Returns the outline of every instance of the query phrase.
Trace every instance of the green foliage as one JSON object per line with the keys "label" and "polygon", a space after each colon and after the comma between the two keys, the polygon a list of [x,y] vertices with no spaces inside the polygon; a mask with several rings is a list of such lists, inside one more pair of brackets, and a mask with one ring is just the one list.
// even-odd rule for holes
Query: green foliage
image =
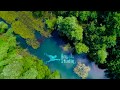
{"label": "green foliage", "polygon": [[[18,12],[14,11],[0,11],[0,18],[4,19],[7,23],[11,24],[12,28],[14,32],[14,33],[19,34],[22,38],[27,39],[32,39],[30,40],[29,40],[29,45],[33,46],[33,48],[38,48],[39,45],[36,41],[36,45],[34,45],[30,43],[31,41],[35,41],[35,37],[34,32],[36,30],[40,32],[40,34],[41,34],[46,37],[50,36],[50,33],[54,30],[53,27],[55,23],[56,19],[54,15],[55,14],[51,14],[45,11],[38,11],[34,12],[28,11],[16,11]],[[52,28],[51,32],[47,31],[44,30],[44,25],[45,25],[43,21],[42,23],[42,18],[39,18],[40,17],[42,16],[43,13],[46,19],[47,18],[51,21],[47,21],[48,26],[51,30]],[[2,25],[2,27],[0,25],[1,30],[0,28],[0,33],[6,32],[4,31],[6,30],[1,28],[7,28],[7,27],[4,23],[0,23],[5,25]],[[39,17],[37,18],[34,18],[34,14],[35,15]],[[52,19],[49,18],[53,17],[52,18]]]}
{"label": "green foliage", "polygon": [[90,11],[83,11],[79,12],[78,18],[79,16],[80,21],[87,21],[89,16],[90,16]]}
{"label": "green foliage", "polygon": [[0,23],[0,34],[5,32],[5,29],[8,29],[8,25],[2,21]]}
{"label": "green foliage", "polygon": [[35,39],[26,39],[26,43],[31,46],[35,49],[37,49],[40,45],[40,43]]}
{"label": "green foliage", "polygon": [[[58,15],[57,22],[58,30],[63,36],[67,36],[68,40],[73,41],[71,42],[75,43],[75,49],[77,53],[89,52],[88,53],[88,54],[91,59],[92,60],[99,64],[104,64],[105,66],[107,65],[108,72],[107,72],[109,77],[112,78],[119,78],[119,57],[120,56],[119,51],[120,48],[118,48],[119,46],[120,45],[116,43],[119,43],[120,31],[120,12],[115,11],[117,12],[103,11],[105,12],[99,11],[56,11],[55,13],[57,17]],[[83,30],[77,27],[82,26],[84,26],[81,28],[85,29]],[[80,26],[78,23],[79,20]],[[53,24],[48,25],[49,26]],[[88,46],[89,48],[86,47]],[[117,46],[117,50],[116,48]]]}
{"label": "green foliage", "polygon": [[90,31],[90,33],[94,33],[96,30],[95,23],[92,21],[88,26],[89,29],[88,32]]}
{"label": "green foliage", "polygon": [[42,11],[33,11],[33,16],[37,18],[44,16],[43,15]]}
{"label": "green foliage", "polygon": [[105,48],[100,49],[102,50],[98,50],[97,55],[98,53],[98,60],[101,64],[106,63],[106,59],[108,54],[105,49]]}
{"label": "green foliage", "polygon": [[4,21],[5,19],[7,23],[8,22],[9,24],[13,24],[11,23],[14,22],[17,17],[18,17],[15,11],[0,11],[0,18],[4,19]]}
{"label": "green foliage", "polygon": [[120,59],[119,58],[117,59],[111,60],[109,64],[106,65],[108,65],[107,69],[108,68],[106,71],[106,76],[107,76],[112,79],[120,79]]}
{"label": "green foliage", "polygon": [[[33,56],[32,56],[24,50],[17,47],[16,46],[16,38],[11,34],[14,30],[14,33],[18,34],[24,38],[25,38],[27,43],[35,49],[39,47],[39,44],[36,39],[34,33],[35,30],[39,31],[42,35],[46,37],[50,36],[50,34],[56,27],[57,25],[57,29],[61,35],[65,36],[69,42],[75,49],[78,54],[84,53],[88,53],[89,57],[94,61],[99,64],[102,64],[107,65],[107,73],[108,77],[116,79],[116,78],[119,79],[120,73],[119,62],[120,54],[119,50],[120,50],[119,46],[120,46],[119,42],[120,34],[120,12],[115,11],[117,12],[103,11],[105,12],[97,11],[52,11],[54,12],[48,11],[36,11],[32,12],[28,11],[0,11],[0,18],[4,19],[7,23],[11,24],[12,29],[8,29],[8,25],[4,22],[0,22],[0,78],[38,78],[43,79],[54,78],[59,77],[58,73],[55,72],[51,74],[51,73],[47,66],[45,66],[41,60],[39,60]],[[45,24],[47,25],[47,30],[44,30]],[[17,63],[15,66],[12,64],[16,62]],[[41,21],[45,19],[45,22]],[[19,61],[20,65],[17,65]],[[14,70],[13,67],[17,67]],[[15,73],[15,75],[13,75],[13,72]],[[12,73],[9,70],[13,71]],[[33,75],[31,74],[34,73]]]}
{"label": "green foliage", "polygon": [[117,40],[117,44],[113,47],[108,50],[109,52],[108,61],[107,65],[106,76],[107,76],[112,79],[120,79],[120,43],[119,42],[120,40]]}
{"label": "green foliage", "polygon": [[33,31],[29,30],[24,24],[19,21],[17,21],[13,23],[12,26],[13,29],[15,33],[20,35],[22,37],[27,39],[28,38],[33,39],[35,37]]}
{"label": "green foliage", "polygon": [[48,77],[51,79],[60,79],[60,75],[59,71],[55,71]]}
{"label": "green foliage", "polygon": [[7,29],[10,31],[8,31],[0,37],[0,61],[6,57],[7,57],[7,52],[11,50],[12,48],[16,46],[15,40],[17,39],[14,37],[13,36],[11,33],[12,33],[11,29]]}
{"label": "green foliage", "polygon": [[78,42],[80,43],[75,43],[75,48],[77,53],[79,54],[83,53],[87,53],[89,50],[89,49],[85,44]]}
{"label": "green foliage", "polygon": [[51,19],[46,20],[47,27],[48,29],[52,29],[53,31],[54,27],[54,26],[56,22],[56,18],[54,17]]}
{"label": "green foliage", "polygon": [[62,51],[68,52],[73,50],[73,49],[69,43],[66,44],[62,46],[59,46],[64,50]]}
{"label": "green foliage", "polygon": [[63,19],[63,17],[58,17],[57,23],[58,25],[58,30],[68,37],[69,39],[77,41],[77,40],[82,41],[83,35],[82,31],[83,33],[83,31],[82,27],[79,25],[76,18],[72,16],[73,17],[67,17]]}
{"label": "green foliage", "polygon": [[4,67],[2,74],[3,74],[5,78],[16,79],[18,78],[23,70],[22,65],[23,64],[18,61],[14,61],[14,62],[9,64]]}
{"label": "green foliage", "polygon": [[115,14],[113,18],[114,26],[113,26],[116,31],[116,32],[119,38],[120,36],[120,13],[115,12]]}
{"label": "green foliage", "polygon": [[24,73],[23,72],[23,76],[19,78],[24,79],[35,79],[38,74],[37,70],[33,68],[31,68],[28,70]]}
{"label": "green foliage", "polygon": [[45,78],[43,79],[48,79],[49,74],[50,76],[50,71],[47,66],[41,65],[43,66],[38,66],[37,70],[38,68],[38,74],[37,78],[40,79]]}
{"label": "green foliage", "polygon": [[78,17],[79,13],[79,11],[69,11],[69,16],[73,16]]}
{"label": "green foliage", "polygon": [[97,12],[96,11],[92,11],[90,15],[91,19],[97,19]]}
{"label": "green foliage", "polygon": [[63,16],[64,17],[68,16],[68,11],[55,11],[54,13],[58,16]]}
{"label": "green foliage", "polygon": [[7,52],[9,48],[9,46],[6,42],[5,44],[4,41],[0,40],[0,48],[1,46],[0,51],[0,61],[7,56]]}
{"label": "green foliage", "polygon": [[111,47],[116,45],[116,35],[112,35],[107,37],[106,42],[108,46],[106,47]]}
{"label": "green foliage", "polygon": [[[8,29],[6,33],[3,33],[0,37],[0,78],[3,79],[52,79],[58,77],[58,73],[53,75],[53,74],[46,65],[44,65],[43,61],[38,59],[37,57],[31,55],[27,52],[28,51],[17,46],[16,45],[16,39],[12,32],[14,31],[12,29]],[[50,75],[52,75],[54,76],[51,78],[49,78]]]}
{"label": "green foliage", "polygon": [[[119,18],[120,14],[119,12],[93,12],[87,13],[89,12],[82,12],[81,10],[81,15],[80,20],[84,22],[87,26],[83,32],[84,36],[83,38],[83,42],[88,46],[89,46],[89,56],[91,59],[99,64],[104,64],[108,70],[107,69],[107,73],[108,77],[113,78],[119,78],[119,68],[116,68],[120,66],[117,66],[117,64],[119,61],[119,52],[115,49],[113,48],[120,46],[118,45],[117,44],[119,39],[120,33],[120,16]],[[112,48],[112,52],[111,50]],[[114,68],[114,72],[113,70]],[[116,53],[118,54],[115,54]]]}

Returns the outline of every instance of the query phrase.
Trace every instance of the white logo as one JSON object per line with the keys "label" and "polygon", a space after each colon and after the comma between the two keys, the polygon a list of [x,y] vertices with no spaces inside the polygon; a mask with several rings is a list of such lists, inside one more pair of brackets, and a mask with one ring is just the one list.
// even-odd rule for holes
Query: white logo
{"label": "white logo", "polygon": [[48,63],[52,61],[60,61],[62,63],[70,63],[75,64],[75,62],[74,58],[72,54],[70,55],[64,55],[62,52],[61,57],[60,59],[57,59],[57,55],[49,55],[46,53],[43,55],[47,55],[45,56],[49,57],[49,61],[46,61],[46,63]]}

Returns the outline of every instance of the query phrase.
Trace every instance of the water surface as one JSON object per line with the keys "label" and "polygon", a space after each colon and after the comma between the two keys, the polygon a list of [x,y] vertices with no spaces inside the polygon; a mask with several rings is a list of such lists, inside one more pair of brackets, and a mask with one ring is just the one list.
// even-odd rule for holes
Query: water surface
{"label": "water surface", "polygon": [[[71,53],[72,52],[67,53],[69,52],[64,52],[60,46],[65,44],[65,42],[60,38],[59,38],[57,34],[53,34],[53,36],[49,38],[42,37],[38,32],[35,32],[36,37],[37,39],[44,38],[42,42],[40,43],[40,47],[38,49],[34,49],[30,46],[26,44],[25,40],[19,36],[17,36],[17,41],[21,43],[20,44],[23,48],[27,48],[30,53],[36,56],[40,59],[41,59],[45,62],[49,60],[49,58],[44,54],[46,53],[50,55],[57,55],[57,58],[61,58],[61,53],[67,54],[66,55]],[[55,61],[47,63],[48,66],[51,70],[52,71],[58,70],[61,74],[62,79],[82,79],[76,75],[73,70],[76,65],[77,64],[67,63],[69,64],[65,63],[61,63],[60,61]],[[106,79],[104,71],[106,70],[102,69],[98,68],[98,67],[94,62],[90,62],[88,59],[86,54],[76,55],[78,54],[74,55],[73,55],[75,59],[75,61],[79,61],[83,63],[88,66],[90,66],[91,69],[88,75],[87,79]]]}

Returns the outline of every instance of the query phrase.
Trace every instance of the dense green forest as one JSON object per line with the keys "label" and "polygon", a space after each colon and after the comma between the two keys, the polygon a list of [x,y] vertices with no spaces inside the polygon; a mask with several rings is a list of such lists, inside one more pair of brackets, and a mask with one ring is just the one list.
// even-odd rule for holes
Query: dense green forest
{"label": "dense green forest", "polygon": [[[112,79],[120,79],[120,12],[118,11],[65,11],[0,11],[0,18],[1,18],[11,25],[11,28],[8,28],[8,25],[4,22],[0,22],[0,78],[40,78],[44,79],[48,78],[60,78],[60,75],[58,71],[51,73],[47,66],[46,67],[42,61],[43,60],[38,60],[38,58],[29,54],[28,52],[17,45],[16,39],[14,34],[18,34],[25,39],[27,43],[35,49],[39,47],[40,45],[36,39],[34,34],[35,30],[40,32],[40,34],[46,37],[50,37],[52,32],[55,30],[59,32],[59,34],[63,39],[67,40],[74,49],[74,52],[79,54],[83,53],[87,53],[89,58],[93,61],[99,65],[99,67],[106,69],[106,76]],[[48,28],[43,28],[46,26]]]}
{"label": "dense green forest", "polygon": [[[62,11],[57,11],[59,12],[54,12],[59,16],[58,19],[58,30],[68,37],[68,39],[72,41],[74,44],[75,49],[78,54],[83,53],[81,52],[88,53],[89,58],[95,62],[102,68],[106,68],[106,76],[112,79],[120,79],[120,39],[120,13],[116,11],[117,12],[107,11],[102,11],[104,12],[96,11],[66,11],[68,12]],[[79,28],[81,25],[83,29],[83,30]],[[78,25],[79,23],[79,26]]]}
{"label": "dense green forest", "polygon": [[43,61],[38,59],[38,58],[32,55],[30,55],[26,49],[23,49],[17,45],[16,38],[14,34],[13,35],[13,31],[12,28],[8,28],[8,25],[2,21],[0,23],[0,79],[59,79],[60,77],[60,75],[58,71],[52,72],[50,70],[46,65],[44,65]]}

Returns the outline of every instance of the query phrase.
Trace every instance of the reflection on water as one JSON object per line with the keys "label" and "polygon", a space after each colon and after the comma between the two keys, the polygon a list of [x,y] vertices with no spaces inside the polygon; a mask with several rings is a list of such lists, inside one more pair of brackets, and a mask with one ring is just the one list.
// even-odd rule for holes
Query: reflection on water
{"label": "reflection on water", "polygon": [[97,65],[96,66],[94,62],[92,62],[90,66],[91,66],[91,70],[90,70],[88,78],[95,79],[107,79],[105,76],[104,70],[105,71],[104,69],[99,69]]}
{"label": "reflection on water", "polygon": [[[47,53],[49,55],[54,55],[52,56],[56,55],[58,57],[56,58],[61,58],[61,53],[63,53],[67,55],[68,55],[68,53],[63,51],[62,48],[59,47],[64,44],[65,44],[61,39],[55,36],[54,38],[54,36],[50,38],[45,38],[43,42],[41,43],[39,48],[37,49],[36,50],[26,44],[24,39],[19,36],[16,37],[18,37],[17,40],[23,48],[27,48],[31,54],[32,54],[43,60],[44,62],[49,61],[49,58],[43,54]],[[77,64],[69,63],[63,63],[59,62],[59,60],[56,61],[47,63],[48,66],[52,71],[57,70],[61,73],[62,80],[63,79],[82,79],[76,75],[73,70],[76,65]],[[74,59],[76,62],[79,61],[83,63],[91,68],[89,73],[87,79],[103,79],[107,78],[105,76],[104,70],[103,69],[99,69],[97,65],[96,66],[94,62],[90,62],[85,54],[80,54],[82,55],[73,55],[74,57]],[[40,34],[36,32],[36,37],[38,38],[42,38],[40,37],[44,38],[41,36],[40,35]]]}

